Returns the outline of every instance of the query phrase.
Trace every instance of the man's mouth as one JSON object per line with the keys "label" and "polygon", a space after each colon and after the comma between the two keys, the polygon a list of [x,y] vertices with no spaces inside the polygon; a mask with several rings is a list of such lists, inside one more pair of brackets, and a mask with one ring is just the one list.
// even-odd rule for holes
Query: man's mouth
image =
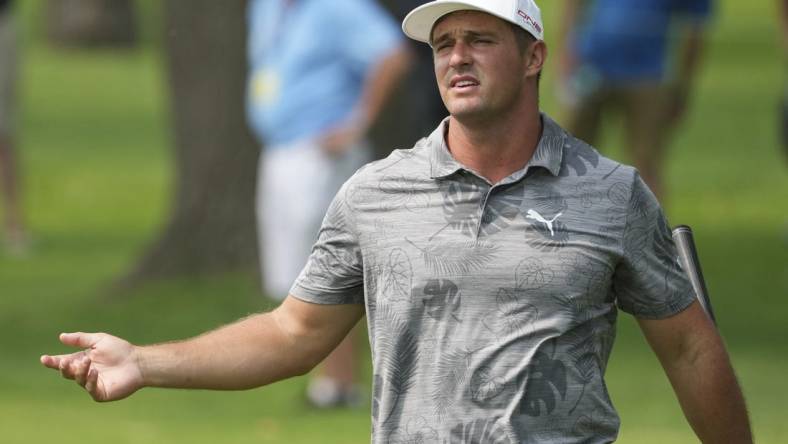
{"label": "man's mouth", "polygon": [[453,78],[450,84],[451,88],[456,88],[463,89],[470,88],[476,86],[480,84],[478,80],[472,77],[468,76],[460,76]]}

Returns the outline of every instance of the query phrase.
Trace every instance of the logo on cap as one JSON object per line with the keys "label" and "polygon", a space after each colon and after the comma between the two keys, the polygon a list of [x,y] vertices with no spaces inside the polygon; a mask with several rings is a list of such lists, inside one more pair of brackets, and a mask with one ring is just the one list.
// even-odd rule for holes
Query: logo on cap
{"label": "logo on cap", "polygon": [[525,19],[526,23],[529,24],[540,33],[542,32],[542,29],[539,23],[535,20],[529,15],[522,10],[518,10],[518,15]]}

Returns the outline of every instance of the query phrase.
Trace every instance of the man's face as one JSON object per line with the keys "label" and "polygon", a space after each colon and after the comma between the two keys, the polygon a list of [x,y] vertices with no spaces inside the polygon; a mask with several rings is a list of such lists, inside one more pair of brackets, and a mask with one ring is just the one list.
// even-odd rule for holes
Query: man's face
{"label": "man's face", "polygon": [[522,91],[526,84],[526,66],[525,57],[520,51],[513,31],[508,23],[491,15],[475,11],[463,11],[453,13],[439,21],[432,32],[435,69],[438,86],[445,105],[452,116],[459,119],[490,120],[511,110],[522,101]]}

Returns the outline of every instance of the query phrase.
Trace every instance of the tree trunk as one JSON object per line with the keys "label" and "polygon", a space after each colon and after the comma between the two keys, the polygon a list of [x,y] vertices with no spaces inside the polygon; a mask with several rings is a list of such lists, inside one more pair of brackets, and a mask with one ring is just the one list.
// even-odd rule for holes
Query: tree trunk
{"label": "tree trunk", "polygon": [[137,42],[137,20],[133,0],[48,0],[46,11],[47,35],[50,41],[56,45],[81,47],[98,46],[131,47]]}
{"label": "tree trunk", "polygon": [[174,201],[170,219],[158,240],[153,244],[133,271],[120,282],[128,287],[144,279],[209,273],[234,270],[257,270],[257,247],[254,208],[255,179],[259,149],[247,129],[245,116],[246,40],[245,1],[185,0],[166,0],[165,5],[165,45],[174,123],[176,176]]}

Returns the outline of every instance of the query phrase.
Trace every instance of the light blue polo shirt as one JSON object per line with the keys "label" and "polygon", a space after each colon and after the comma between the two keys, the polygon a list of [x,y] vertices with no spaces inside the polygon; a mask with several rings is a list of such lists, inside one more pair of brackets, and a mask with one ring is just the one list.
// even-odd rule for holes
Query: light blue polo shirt
{"label": "light blue polo shirt", "polygon": [[646,80],[663,80],[666,73],[666,63],[670,55],[670,30],[677,20],[705,21],[711,13],[711,0],[592,0],[587,2],[579,26],[574,35],[574,46],[582,65],[595,71],[603,80],[618,82]]}
{"label": "light blue polo shirt", "polygon": [[252,128],[260,140],[270,148],[316,136],[349,118],[361,96],[364,80],[373,66],[389,54],[400,44],[402,37],[396,24],[379,5],[369,0],[252,0],[248,13],[250,31],[248,51],[250,70],[247,98],[248,116]]}

